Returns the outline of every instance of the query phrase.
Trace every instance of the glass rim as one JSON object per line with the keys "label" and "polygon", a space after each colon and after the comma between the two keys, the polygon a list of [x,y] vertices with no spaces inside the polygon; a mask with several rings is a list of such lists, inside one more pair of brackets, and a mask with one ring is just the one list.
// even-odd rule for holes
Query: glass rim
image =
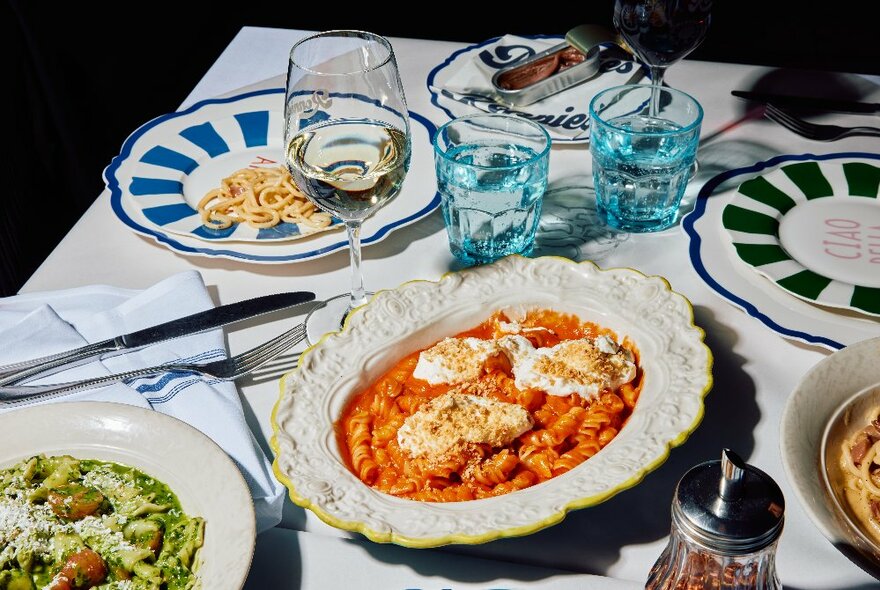
{"label": "glass rim", "polygon": [[[301,39],[292,46],[289,53],[289,61],[299,69],[314,75],[325,76],[345,76],[373,72],[385,66],[394,59],[394,55],[393,48],[389,40],[385,37],[371,32],[353,29],[333,29],[312,34]],[[376,40],[388,50],[388,54],[382,62],[373,66],[347,72],[323,72],[303,65],[297,62],[294,57],[294,52],[302,45],[307,42],[321,38],[330,36],[367,39]]]}
{"label": "glass rim", "polygon": [[[548,132],[540,125],[530,120],[509,115],[494,113],[478,113],[449,120],[437,129],[432,142],[435,154],[456,165],[466,167],[484,170],[507,170],[519,168],[532,164],[548,155],[552,146],[552,141]],[[449,156],[447,150],[442,150],[438,143],[443,131],[456,123],[466,122],[476,119],[501,119],[515,121],[525,124],[539,131],[543,137],[545,144],[542,150],[528,159],[516,164],[501,166],[490,166],[478,164],[469,164],[456,161]]]}
{"label": "glass rim", "polygon": [[661,87],[659,92],[665,92],[682,97],[695,105],[697,113],[694,121],[675,130],[665,131],[636,131],[616,125],[603,118],[595,109],[595,104],[602,96],[628,89],[634,90],[641,89],[653,91],[652,85],[640,84],[626,84],[608,88],[593,96],[589,105],[589,112],[591,124],[593,120],[605,126],[630,135],[645,136],[650,135],[654,136],[661,135],[669,136],[689,133],[701,125],[704,114],[703,106],[692,96],[680,90],[667,87]]}

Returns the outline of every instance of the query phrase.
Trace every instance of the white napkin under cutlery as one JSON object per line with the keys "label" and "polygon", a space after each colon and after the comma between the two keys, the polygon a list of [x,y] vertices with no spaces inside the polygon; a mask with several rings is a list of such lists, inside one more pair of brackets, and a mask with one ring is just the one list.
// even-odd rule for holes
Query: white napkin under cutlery
{"label": "white napkin under cutlery", "polygon": [[[143,291],[126,290],[107,286],[91,286],[59,291],[27,294],[0,299],[0,366],[68,350],[212,308],[213,303],[198,272],[188,271],[170,277]],[[280,523],[284,489],[271,472],[271,464],[257,443],[245,420],[239,396],[233,382],[204,379],[193,374],[171,373],[116,384],[99,389],[74,393],[46,403],[88,400],[117,402],[153,409],[186,422],[207,435],[226,451],[238,466],[253,496],[258,532]],[[32,382],[32,384],[65,382],[161,364],[176,360],[202,363],[227,357],[222,330],[213,331],[160,343],[143,349],[70,369]]]}

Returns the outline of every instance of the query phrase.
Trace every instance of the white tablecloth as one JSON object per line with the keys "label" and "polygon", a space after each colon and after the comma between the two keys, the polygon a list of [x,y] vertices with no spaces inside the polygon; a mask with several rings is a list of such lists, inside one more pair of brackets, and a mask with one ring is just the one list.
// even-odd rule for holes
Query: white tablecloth
{"label": "white tablecloth", "polygon": [[[693,464],[718,457],[722,447],[729,446],[777,479],[787,498],[786,524],[778,552],[778,570],[788,588],[873,588],[877,583],[830,545],[807,518],[785,477],[778,448],[778,425],[786,398],[802,375],[828,352],[784,340],[715,295],[701,280],[690,264],[685,233],[678,228],[657,234],[631,236],[596,260],[601,266],[627,266],[668,278],[673,288],[693,301],[697,323],[707,331],[707,342],[715,356],[715,388],[707,397],[705,421],[683,446],[674,450],[666,463],[637,486],[596,507],[572,513],[562,523],[533,535],[470,547],[456,546],[428,552],[338,540],[347,534],[330,527],[288,501],[282,526],[260,537],[249,588],[450,588],[573,587],[608,588],[639,587],[667,539],[670,501],[676,481]],[[199,269],[219,304],[281,290],[310,289],[323,299],[345,290],[348,284],[348,257],[345,251],[309,262],[265,267],[218,259],[185,257],[134,234],[115,219],[105,191],[23,288],[26,292],[100,283],[141,289],[184,269]],[[727,128],[745,113],[745,104],[729,95],[731,89],[748,89],[770,69],[752,66],[686,61],[671,67],[666,82],[695,96],[704,107],[703,138],[723,132],[716,140],[730,146],[731,168],[783,154],[858,151],[880,152],[878,139],[854,138],[830,144],[810,143],[766,121],[752,121]],[[368,289],[390,288],[413,278],[437,279],[452,263],[439,211],[393,234],[389,239],[365,249],[363,268]],[[180,106],[184,107],[285,73],[289,48],[305,32],[244,27]],[[431,103],[426,83],[427,73],[462,44],[401,39],[393,39],[410,108],[440,124],[447,117]],[[278,371],[264,371],[239,382],[249,423],[266,449],[271,430],[269,415],[278,394]],[[554,148],[550,182],[590,182],[591,161],[585,146]],[[281,331],[281,325],[265,324],[228,334],[233,353],[256,344]],[[357,585],[341,572],[350,566],[366,568]],[[583,576],[566,577],[561,572],[599,574],[628,582]],[[508,564],[460,558],[457,554],[495,558]],[[699,187],[691,185],[691,199]]]}

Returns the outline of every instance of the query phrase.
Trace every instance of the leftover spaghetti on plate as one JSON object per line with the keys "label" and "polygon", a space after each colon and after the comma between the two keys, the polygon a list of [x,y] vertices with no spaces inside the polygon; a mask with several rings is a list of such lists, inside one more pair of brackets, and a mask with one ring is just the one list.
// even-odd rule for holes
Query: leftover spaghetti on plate
{"label": "leftover spaghetti on plate", "polygon": [[280,166],[242,168],[221,180],[220,187],[210,190],[199,202],[197,208],[203,225],[211,229],[222,230],[241,222],[260,229],[273,227],[283,222],[297,223],[302,233],[312,233],[330,226],[332,219],[330,214],[318,210],[297,186],[286,169]]}
{"label": "leftover spaghetti on plate", "polygon": [[496,496],[535,485],[575,468],[606,446],[624,426],[638,399],[643,377],[636,347],[626,338],[619,345],[613,332],[570,315],[548,310],[532,310],[516,322],[500,311],[480,325],[401,359],[394,367],[352,399],[335,427],[350,469],[363,482],[383,492],[402,498],[437,502],[470,500]]}

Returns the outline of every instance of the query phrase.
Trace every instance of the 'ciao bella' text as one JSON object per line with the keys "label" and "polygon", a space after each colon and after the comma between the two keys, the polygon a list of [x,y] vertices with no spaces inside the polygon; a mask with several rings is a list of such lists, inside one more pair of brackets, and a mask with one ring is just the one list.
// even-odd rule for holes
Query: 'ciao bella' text
{"label": "'ciao bella' text", "polygon": [[839,259],[856,260],[866,258],[870,264],[880,264],[880,226],[871,226],[865,227],[856,220],[835,218],[825,220],[825,234],[822,244],[826,254]]}

